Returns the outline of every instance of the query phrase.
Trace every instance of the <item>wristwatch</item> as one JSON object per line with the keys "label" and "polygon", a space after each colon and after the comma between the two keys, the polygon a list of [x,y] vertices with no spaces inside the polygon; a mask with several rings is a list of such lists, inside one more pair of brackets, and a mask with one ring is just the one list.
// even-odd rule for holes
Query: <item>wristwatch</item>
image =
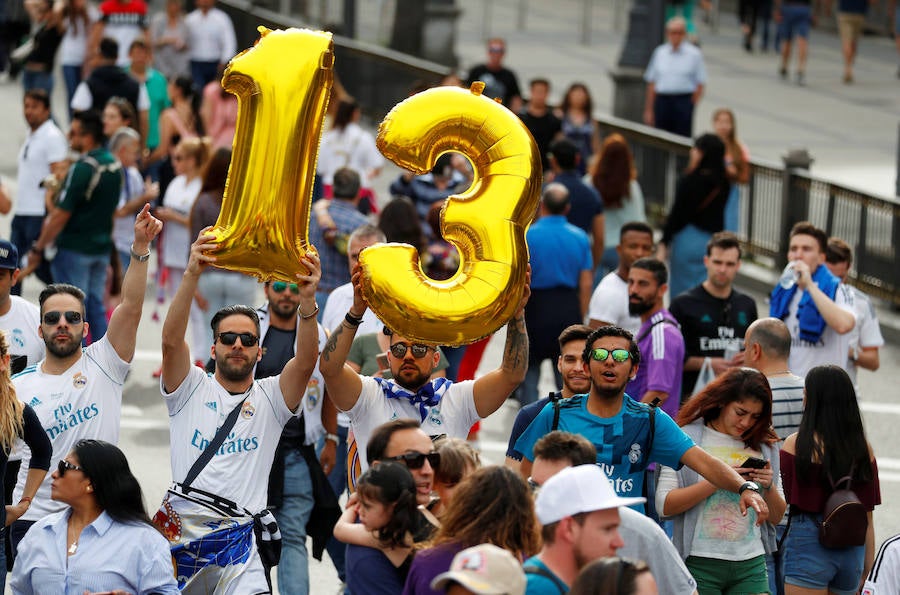
{"label": "wristwatch", "polygon": [[749,490],[756,492],[758,494],[760,494],[760,486],[756,482],[750,481],[746,481],[739,487],[738,494],[742,495],[744,491]]}
{"label": "wristwatch", "polygon": [[151,255],[151,250],[148,248],[147,254],[140,254],[136,253],[132,245],[130,249],[130,253],[132,258],[133,258],[139,262],[143,263],[148,261]]}

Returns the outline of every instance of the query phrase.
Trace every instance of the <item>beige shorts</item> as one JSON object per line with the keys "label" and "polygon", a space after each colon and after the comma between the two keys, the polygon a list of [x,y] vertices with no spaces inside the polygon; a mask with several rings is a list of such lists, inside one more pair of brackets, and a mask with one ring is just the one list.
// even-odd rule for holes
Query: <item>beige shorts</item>
{"label": "beige shorts", "polygon": [[854,13],[838,13],[837,17],[839,32],[841,39],[845,41],[857,41],[861,34],[865,21],[865,15]]}

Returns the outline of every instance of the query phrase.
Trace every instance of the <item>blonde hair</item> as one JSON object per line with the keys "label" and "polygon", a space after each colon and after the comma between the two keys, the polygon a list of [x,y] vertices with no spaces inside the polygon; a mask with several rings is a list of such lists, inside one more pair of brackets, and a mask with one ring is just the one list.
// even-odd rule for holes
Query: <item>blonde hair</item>
{"label": "blonde hair", "polygon": [[[22,435],[24,424],[23,417],[24,405],[17,397],[15,388],[11,380],[9,362],[0,374],[0,446],[7,453],[11,450],[16,440]],[[0,357],[9,358],[9,345],[5,332],[0,331]]]}

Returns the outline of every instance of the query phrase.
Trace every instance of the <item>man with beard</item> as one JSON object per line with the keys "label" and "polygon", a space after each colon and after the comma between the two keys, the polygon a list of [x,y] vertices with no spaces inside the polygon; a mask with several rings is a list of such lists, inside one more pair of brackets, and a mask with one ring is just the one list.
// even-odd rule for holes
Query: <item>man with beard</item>
{"label": "man with beard", "polygon": [[[465,438],[474,423],[496,411],[525,377],[528,358],[528,341],[524,316],[524,307],[529,295],[530,274],[526,277],[522,301],[507,326],[506,342],[500,367],[472,381],[453,382],[445,378],[429,379],[440,359],[436,346],[412,341],[385,328],[384,332],[391,337],[387,358],[394,379],[375,378],[358,374],[346,362],[353,339],[367,306],[360,288],[362,269],[358,266],[353,270],[354,301],[343,321],[333,332],[322,352],[319,364],[331,399],[339,410],[348,413],[355,442],[349,449],[348,457],[365,451],[369,438],[376,427],[394,418],[412,418],[419,421],[424,432],[433,437],[440,435]],[[360,456],[361,473],[368,467]]]}
{"label": "man with beard", "polygon": [[516,442],[522,433],[549,402],[569,398],[577,394],[587,394],[590,390],[590,377],[582,359],[586,340],[593,329],[585,325],[569,325],[558,337],[560,352],[557,361],[557,368],[562,378],[563,386],[561,390],[520,409],[516,416],[511,433],[506,454],[506,466],[518,471],[523,455],[515,449]]}
{"label": "man with beard", "polygon": [[[324,474],[334,466],[337,432],[336,411],[324,394],[324,380],[316,366],[307,385],[298,415],[292,417],[283,429],[269,477],[268,504],[273,510],[282,535],[282,554],[277,567],[279,590],[284,595],[309,593],[307,533],[313,538],[313,550],[319,559],[341,510]],[[259,379],[279,375],[288,361],[294,356],[299,315],[300,289],[297,284],[280,281],[265,282],[266,305],[257,309],[260,325],[262,356],[256,367],[255,378]],[[319,438],[327,435],[320,462],[316,457],[315,446]],[[320,325],[318,335],[318,348],[324,346],[327,336]]]}
{"label": "man with beard", "polygon": [[[190,308],[200,275],[208,265],[215,262],[218,245],[206,227],[191,247],[188,265],[169,310],[162,331],[162,359],[161,390],[169,412],[172,476],[175,480],[154,520],[170,541],[180,589],[187,593],[257,593],[270,591],[253,532],[254,516],[264,511],[269,473],[282,430],[297,410],[314,369],[318,353],[315,292],[320,273],[318,257],[310,252],[299,260],[305,273],[297,274],[299,327],[296,354],[285,364],[281,374],[254,381],[253,370],[262,357],[259,320],[254,308],[243,305],[228,306],[217,311],[211,322],[215,344],[210,348],[216,371],[210,375],[193,365],[185,335]],[[299,339],[306,327],[311,337]]]}
{"label": "man with beard", "polygon": [[692,395],[700,372],[704,365],[710,366],[715,375],[720,375],[732,367],[743,365],[743,339],[747,329],[757,318],[757,308],[753,298],[736,290],[733,283],[741,264],[741,248],[736,235],[727,231],[714,234],[708,243],[704,263],[707,270],[707,279],[697,286],[672,299],[669,310],[680,324],[685,343],[686,355],[681,391],[682,398],[686,399]]}
{"label": "man with beard", "polygon": [[[53,445],[53,460],[62,459],[81,439],[99,439],[115,444],[119,437],[123,385],[133,357],[146,288],[150,245],[162,228],[162,223],[150,214],[149,204],[145,206],[135,220],[135,237],[131,249],[131,262],[122,283],[122,300],[111,316],[106,334],[86,348],[82,348],[82,342],[89,329],[89,323],[85,318],[85,295],[79,288],[65,284],[49,284],[39,296],[41,322],[38,331],[46,347],[45,359],[13,378],[18,398],[34,408]],[[26,512],[11,527],[11,537],[14,548],[34,522],[66,507],[50,498],[52,477],[48,474]],[[19,502],[24,492],[31,455],[26,448],[12,502]]]}
{"label": "man with beard", "polygon": [[636,342],[642,355],[642,364],[627,387],[628,394],[645,403],[652,403],[657,400],[663,410],[674,419],[680,407],[681,384],[685,349],[684,339],[677,321],[663,306],[663,300],[667,290],[668,274],[665,264],[654,258],[642,258],[633,263],[628,276],[629,300],[629,312],[640,317],[642,323],[637,335]]}
{"label": "man with beard", "polygon": [[[577,395],[562,402],[559,412],[558,429],[587,437],[597,450],[597,463],[607,475],[616,493],[624,497],[640,497],[644,486],[644,471],[649,463],[656,462],[679,469],[684,463],[716,487],[741,494],[742,513],[751,505],[758,514],[757,523],[763,523],[768,516],[768,509],[756,483],[746,481],[731,467],[695,445],[665,412],[635,400],[625,393],[626,384],[637,372],[641,363],[641,353],[631,334],[620,327],[606,326],[593,331],[587,340],[583,358],[592,379],[591,392],[586,395]],[[520,473],[526,478],[531,474],[535,442],[551,431],[554,414],[553,408],[547,405],[521,436],[515,447],[524,455]],[[635,509],[643,513],[643,506],[639,505]]]}

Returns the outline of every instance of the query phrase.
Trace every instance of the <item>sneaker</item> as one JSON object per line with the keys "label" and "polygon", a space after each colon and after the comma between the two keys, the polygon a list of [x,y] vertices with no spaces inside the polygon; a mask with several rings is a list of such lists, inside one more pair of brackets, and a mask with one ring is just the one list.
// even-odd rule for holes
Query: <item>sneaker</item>
{"label": "sneaker", "polygon": [[788,72],[786,67],[781,67],[779,71],[779,73],[780,77],[784,80],[786,80],[788,76]]}

